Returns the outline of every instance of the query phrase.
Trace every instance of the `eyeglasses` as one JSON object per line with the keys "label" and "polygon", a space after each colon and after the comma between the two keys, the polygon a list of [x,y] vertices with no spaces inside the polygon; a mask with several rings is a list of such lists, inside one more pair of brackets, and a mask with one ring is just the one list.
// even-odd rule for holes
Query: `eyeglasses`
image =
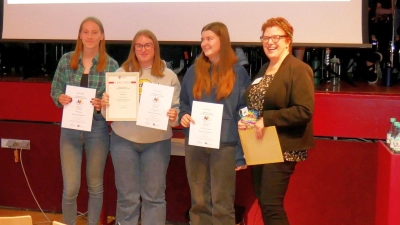
{"label": "eyeglasses", "polygon": [[274,35],[272,36],[261,36],[260,38],[261,42],[266,43],[268,43],[270,39],[271,39],[273,43],[275,43],[279,42],[280,38],[287,37],[289,36],[285,35]]}
{"label": "eyeglasses", "polygon": [[135,50],[142,50],[144,46],[145,50],[151,50],[153,48],[153,44],[149,43],[148,43],[144,45],[139,44],[135,44]]}

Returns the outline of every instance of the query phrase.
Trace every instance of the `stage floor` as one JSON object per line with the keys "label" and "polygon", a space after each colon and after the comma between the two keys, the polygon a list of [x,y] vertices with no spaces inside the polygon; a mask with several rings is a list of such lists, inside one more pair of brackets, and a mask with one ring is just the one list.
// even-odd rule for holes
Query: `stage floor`
{"label": "stage floor", "polygon": [[389,87],[383,85],[381,81],[375,84],[369,84],[366,82],[357,81],[352,84],[343,80],[342,79],[338,85],[332,85],[332,83],[327,83],[316,85],[314,87],[316,93],[322,93],[326,92],[337,93],[360,94],[367,94],[371,95],[378,94],[396,95],[400,94],[400,83],[395,84]]}

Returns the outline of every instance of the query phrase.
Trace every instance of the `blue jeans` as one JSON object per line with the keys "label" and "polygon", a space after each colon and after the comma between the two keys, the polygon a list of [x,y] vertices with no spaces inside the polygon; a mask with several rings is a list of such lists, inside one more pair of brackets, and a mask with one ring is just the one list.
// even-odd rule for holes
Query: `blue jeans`
{"label": "blue jeans", "polygon": [[112,132],[110,149],[115,173],[115,182],[117,191],[116,224],[127,225],[134,225],[138,224],[139,215],[141,209],[141,225],[165,225],[166,219],[166,203],[165,199],[166,179],[166,175],[171,153],[171,139],[160,141],[153,143],[136,143],[123,138]]}
{"label": "blue jeans", "polygon": [[82,158],[84,150],[86,154],[86,173],[89,196],[88,209],[88,225],[97,225],[99,220],[103,202],[103,179],[104,169],[109,149],[109,135],[107,123],[100,113],[93,116],[92,128],[91,132],[81,131],[70,129],[61,128],[60,143],[60,151],[63,181],[62,207],[64,223],[71,225],[76,225],[77,205],[77,198],[80,187]]}
{"label": "blue jeans", "polygon": [[185,162],[188,180],[190,188],[192,205],[189,213],[191,225],[235,225],[235,220],[234,202],[235,194],[236,167],[235,156],[235,144],[221,144],[220,149],[213,149],[188,145],[186,138],[185,145]]}

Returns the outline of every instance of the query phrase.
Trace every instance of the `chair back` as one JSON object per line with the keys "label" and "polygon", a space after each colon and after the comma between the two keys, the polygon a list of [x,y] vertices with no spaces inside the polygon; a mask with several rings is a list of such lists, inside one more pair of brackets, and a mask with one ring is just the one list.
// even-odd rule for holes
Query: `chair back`
{"label": "chair back", "polygon": [[27,216],[20,216],[4,217],[0,217],[0,225],[32,225],[32,219],[30,215],[25,215]]}
{"label": "chair back", "polygon": [[66,224],[55,221],[54,222],[53,220],[52,225],[66,225]]}

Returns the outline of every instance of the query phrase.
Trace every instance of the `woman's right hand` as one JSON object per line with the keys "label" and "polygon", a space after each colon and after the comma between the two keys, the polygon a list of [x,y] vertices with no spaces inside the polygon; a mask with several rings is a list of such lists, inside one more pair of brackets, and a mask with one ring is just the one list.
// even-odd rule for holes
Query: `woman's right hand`
{"label": "woman's right hand", "polygon": [[102,96],[101,103],[102,108],[105,110],[107,105],[108,107],[109,105],[109,96],[105,91]]}
{"label": "woman's right hand", "polygon": [[238,130],[246,130],[247,129],[247,125],[243,120],[239,120],[238,123]]}
{"label": "woman's right hand", "polygon": [[187,128],[190,126],[190,122],[191,123],[195,124],[195,122],[191,117],[189,114],[184,114],[186,115],[182,116],[180,123],[183,127]]}
{"label": "woman's right hand", "polygon": [[60,103],[60,104],[64,106],[68,104],[72,101],[72,98],[70,96],[63,94],[61,94],[58,99],[58,100]]}

